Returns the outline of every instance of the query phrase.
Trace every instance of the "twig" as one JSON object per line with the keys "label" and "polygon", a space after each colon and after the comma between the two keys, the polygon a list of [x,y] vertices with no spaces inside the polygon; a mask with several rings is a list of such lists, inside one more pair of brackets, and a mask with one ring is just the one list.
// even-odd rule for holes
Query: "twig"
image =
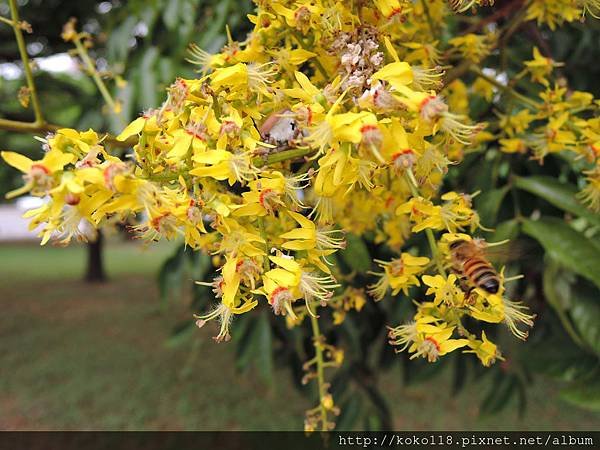
{"label": "twig", "polygon": [[491,23],[497,22],[501,19],[505,18],[511,13],[513,9],[517,9],[521,7],[523,3],[523,0],[513,0],[499,9],[491,15],[481,20],[470,27],[463,33],[466,34],[474,33],[480,30],[487,25]]}
{"label": "twig", "polygon": [[124,122],[122,118],[117,104],[112,97],[108,89],[98,73],[94,63],[89,56],[87,51],[81,40],[80,34],[76,33],[72,39],[77,51],[77,53],[81,58],[99,90],[104,100],[114,114],[117,114],[124,126]]}
{"label": "twig", "polygon": [[12,21],[12,25],[15,35],[20,55],[24,68],[25,75],[31,98],[35,117],[35,124],[40,125],[45,124],[38,96],[37,90],[35,85],[32,71],[23,36],[22,30],[20,26],[20,22],[16,0],[9,0]]}
{"label": "twig", "polygon": [[327,410],[324,403],[324,399],[326,395],[326,388],[324,374],[324,366],[322,342],[322,338],[317,317],[311,315],[311,323],[313,335],[314,348],[316,353],[315,360],[317,371],[317,377],[319,396],[319,404],[321,416],[322,427],[322,431],[328,431],[328,425]]}
{"label": "twig", "polygon": [[494,86],[502,90],[506,93],[512,96],[526,106],[530,107],[534,109],[538,109],[542,106],[535,101],[519,93],[512,88],[503,84],[497,80],[485,74],[477,67],[472,66],[469,70],[478,76]]}

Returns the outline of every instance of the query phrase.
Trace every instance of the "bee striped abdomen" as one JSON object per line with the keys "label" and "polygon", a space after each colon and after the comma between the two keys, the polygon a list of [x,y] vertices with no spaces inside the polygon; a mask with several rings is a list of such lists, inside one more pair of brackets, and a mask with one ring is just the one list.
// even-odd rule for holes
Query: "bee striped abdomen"
{"label": "bee striped abdomen", "polygon": [[497,293],[499,289],[500,281],[497,273],[491,264],[483,259],[479,258],[471,258],[464,261],[462,269],[463,273],[473,285],[493,294]]}
{"label": "bee striped abdomen", "polygon": [[461,0],[448,0],[448,3],[451,9],[456,10],[458,10],[461,5]]}

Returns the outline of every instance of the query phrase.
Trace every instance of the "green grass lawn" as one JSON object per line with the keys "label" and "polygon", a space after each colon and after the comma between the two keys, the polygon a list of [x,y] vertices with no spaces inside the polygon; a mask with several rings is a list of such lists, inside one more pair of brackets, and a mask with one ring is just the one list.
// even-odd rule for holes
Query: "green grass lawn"
{"label": "green grass lawn", "polygon": [[[262,430],[301,429],[304,410],[312,405],[292,387],[289,372],[282,367],[275,375],[275,383],[268,387],[252,372],[239,375],[234,368],[234,346],[214,343],[209,337],[216,331],[209,326],[197,331],[190,341],[174,349],[166,349],[164,343],[174,325],[190,318],[185,299],[172,303],[167,314],[160,313],[155,273],[164,257],[172,251],[172,246],[162,244],[153,250],[144,252],[136,243],[111,242],[106,251],[111,282],[91,285],[80,282],[85,256],[83,247],[41,248],[33,245],[0,245],[0,365],[0,429],[125,429]],[[520,419],[513,408],[491,418],[479,418],[477,406],[483,394],[476,382],[454,399],[450,394],[449,375],[408,387],[401,386],[400,369],[396,368],[381,378],[387,398],[393,409],[396,427],[405,430],[496,429],[564,429],[575,430],[598,429],[600,416],[573,408],[560,402],[555,395],[556,384],[540,379],[531,387],[528,412]]]}
{"label": "green grass lawn", "polygon": [[[1,243],[0,248],[0,262],[2,269],[0,276],[0,283],[4,280],[77,280],[82,278],[84,274],[87,254],[85,246],[76,244],[65,247],[48,245],[41,247],[35,243],[25,244],[21,243],[13,244]],[[174,249],[173,244],[166,242],[145,246],[135,241],[124,241],[114,238],[109,240],[104,253],[105,266],[110,277],[138,274],[145,275],[157,273],[161,263]]]}

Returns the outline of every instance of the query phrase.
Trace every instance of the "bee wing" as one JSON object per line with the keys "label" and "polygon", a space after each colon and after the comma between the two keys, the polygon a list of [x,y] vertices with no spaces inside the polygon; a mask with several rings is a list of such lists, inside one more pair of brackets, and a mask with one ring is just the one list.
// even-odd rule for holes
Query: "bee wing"
{"label": "bee wing", "polygon": [[517,261],[524,261],[529,260],[533,256],[532,251],[532,245],[524,240],[511,240],[511,241],[501,245],[493,246],[488,245],[484,250],[485,256],[495,265],[502,266]]}

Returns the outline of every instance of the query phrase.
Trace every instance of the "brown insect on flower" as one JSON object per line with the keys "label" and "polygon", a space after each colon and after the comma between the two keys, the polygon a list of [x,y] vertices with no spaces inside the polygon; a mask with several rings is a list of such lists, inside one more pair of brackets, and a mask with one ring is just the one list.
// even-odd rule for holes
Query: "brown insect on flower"
{"label": "brown insect on flower", "polygon": [[262,140],[268,144],[275,146],[274,151],[279,151],[286,148],[295,147],[299,139],[304,136],[303,131],[299,125],[297,120],[290,109],[284,109],[268,116],[259,129]]}

